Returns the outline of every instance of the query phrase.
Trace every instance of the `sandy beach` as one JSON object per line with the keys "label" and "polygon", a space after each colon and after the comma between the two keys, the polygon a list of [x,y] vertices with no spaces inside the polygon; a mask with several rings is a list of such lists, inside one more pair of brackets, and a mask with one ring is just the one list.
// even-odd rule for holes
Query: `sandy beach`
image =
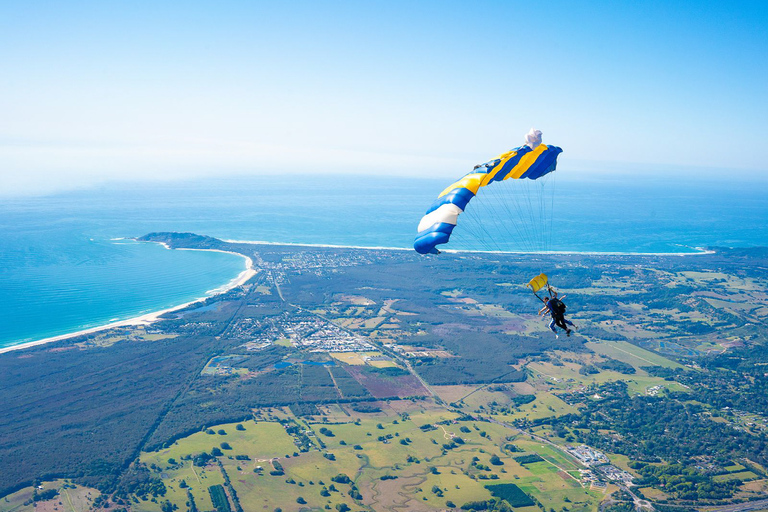
{"label": "sandy beach", "polygon": [[[210,249],[194,249],[180,248],[179,250],[196,250],[234,254],[245,259],[246,267],[237,277],[225,285],[209,292],[204,296],[185,303],[161,310],[122,320],[82,330],[7,347],[0,348],[0,354],[12,351],[19,350],[67,339],[82,335],[94,333],[113,328],[129,326],[149,325],[156,321],[164,314],[183,309],[191,305],[205,300],[210,297],[224,293],[245,283],[256,274],[252,258],[235,252]],[[166,248],[172,250],[166,243],[159,243]]]}
{"label": "sandy beach", "polygon": [[[509,251],[487,250],[474,250],[440,249],[440,253],[453,254],[484,254],[507,255],[580,255],[605,256],[685,256],[715,254],[715,251],[701,247],[693,247],[694,251],[690,252],[634,252],[580,251]],[[322,248],[374,250],[399,251],[414,252],[413,248],[377,246],[364,246],[321,244],[276,242],[225,239],[221,240],[228,243],[279,246]]]}

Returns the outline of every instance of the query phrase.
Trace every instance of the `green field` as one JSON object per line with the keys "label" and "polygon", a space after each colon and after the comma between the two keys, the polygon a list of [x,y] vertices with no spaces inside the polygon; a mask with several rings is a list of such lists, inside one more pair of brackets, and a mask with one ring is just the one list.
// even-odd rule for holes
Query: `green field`
{"label": "green field", "polygon": [[33,502],[34,492],[33,488],[29,487],[0,499],[0,512],[31,512],[43,510],[55,512],[61,511],[70,512],[89,512],[93,510],[94,500],[100,495],[98,491],[77,485],[65,480],[56,480],[43,483],[39,492],[43,492],[53,489],[58,490],[58,495],[49,501]]}
{"label": "green field", "polygon": [[720,475],[718,475],[713,478],[716,481],[726,481],[738,479],[744,481],[757,479],[758,475],[751,471],[743,471],[739,472],[731,473]]}
{"label": "green field", "polygon": [[597,353],[603,355],[628,363],[636,367],[651,366],[661,366],[669,368],[681,368],[681,365],[662,356],[623,341],[599,342],[590,341],[584,344],[585,346]]}
{"label": "green field", "polygon": [[[345,503],[354,510],[365,506],[375,510],[391,510],[398,507],[410,510],[444,510],[448,500],[459,506],[467,502],[492,499],[488,485],[514,484],[548,507],[560,508],[570,500],[569,510],[594,510],[603,494],[590,492],[566,472],[576,470],[578,466],[554,447],[531,440],[514,429],[493,423],[457,420],[456,413],[414,404],[407,416],[383,413],[346,417],[346,421],[304,423],[302,419],[290,418],[325,443],[325,449],[319,449],[317,442],[309,451],[298,454],[292,438],[282,424],[272,421],[244,422],[242,431],[233,424],[211,427],[215,433],[223,428],[227,435],[198,433],[178,441],[165,450],[141,454],[141,460],[161,476],[167,488],[166,499],[184,509],[187,490],[179,486],[183,479],[194,496],[199,510],[213,510],[209,488],[225,484],[223,471],[227,474],[244,510],[272,510],[278,506],[285,511],[298,511],[304,507],[321,509]],[[221,468],[214,461],[203,467],[193,467],[190,457],[218,446],[225,441],[231,448],[218,457]],[[512,458],[521,452],[506,452],[503,447],[512,442],[528,453],[538,453],[544,460],[535,464],[520,465]],[[159,512],[160,503],[145,501],[135,505],[135,510]],[[279,460],[285,475],[270,475],[272,458]],[[339,474],[349,476],[350,483],[331,482],[331,478]],[[464,443],[452,440],[459,436]]]}

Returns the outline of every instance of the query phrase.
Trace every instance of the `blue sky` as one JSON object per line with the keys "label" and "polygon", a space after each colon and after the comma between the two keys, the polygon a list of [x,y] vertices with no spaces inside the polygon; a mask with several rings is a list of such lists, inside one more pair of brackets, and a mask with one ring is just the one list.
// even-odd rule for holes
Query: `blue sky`
{"label": "blue sky", "polygon": [[454,177],[520,143],[532,125],[544,131],[544,141],[564,147],[560,167],[576,172],[691,173],[701,170],[732,175],[762,175],[768,159],[768,2],[389,2],[63,2],[5,1],[0,9],[0,194],[41,193],[115,180],[171,179],[234,173],[368,173]]}

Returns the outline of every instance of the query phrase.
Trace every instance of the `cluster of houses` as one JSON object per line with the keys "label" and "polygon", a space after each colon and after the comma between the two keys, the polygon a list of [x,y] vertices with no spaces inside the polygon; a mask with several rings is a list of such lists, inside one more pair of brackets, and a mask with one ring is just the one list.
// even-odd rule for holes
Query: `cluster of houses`
{"label": "cluster of houses", "polygon": [[[567,451],[584,465],[593,469],[609,480],[622,483],[628,485],[632,483],[633,476],[628,472],[609,464],[609,459],[605,454],[597,450],[586,445],[565,448]],[[592,470],[581,470],[581,476],[583,481],[590,482],[593,487],[604,487],[600,480]]]}

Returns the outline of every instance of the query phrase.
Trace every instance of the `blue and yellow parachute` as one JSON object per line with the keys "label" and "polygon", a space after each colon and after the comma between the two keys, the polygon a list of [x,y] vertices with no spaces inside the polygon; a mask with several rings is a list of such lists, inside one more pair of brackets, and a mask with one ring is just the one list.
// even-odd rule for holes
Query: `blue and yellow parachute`
{"label": "blue and yellow parachute", "polygon": [[563,150],[558,147],[541,144],[541,131],[533,130],[527,136],[527,144],[507,152],[484,164],[479,165],[472,171],[445,189],[428,209],[418,226],[418,234],[414,242],[414,249],[421,254],[438,253],[436,246],[448,242],[457,223],[458,217],[466,208],[468,204],[478,193],[480,188],[509,179],[526,179],[535,180],[555,170],[558,156]]}

